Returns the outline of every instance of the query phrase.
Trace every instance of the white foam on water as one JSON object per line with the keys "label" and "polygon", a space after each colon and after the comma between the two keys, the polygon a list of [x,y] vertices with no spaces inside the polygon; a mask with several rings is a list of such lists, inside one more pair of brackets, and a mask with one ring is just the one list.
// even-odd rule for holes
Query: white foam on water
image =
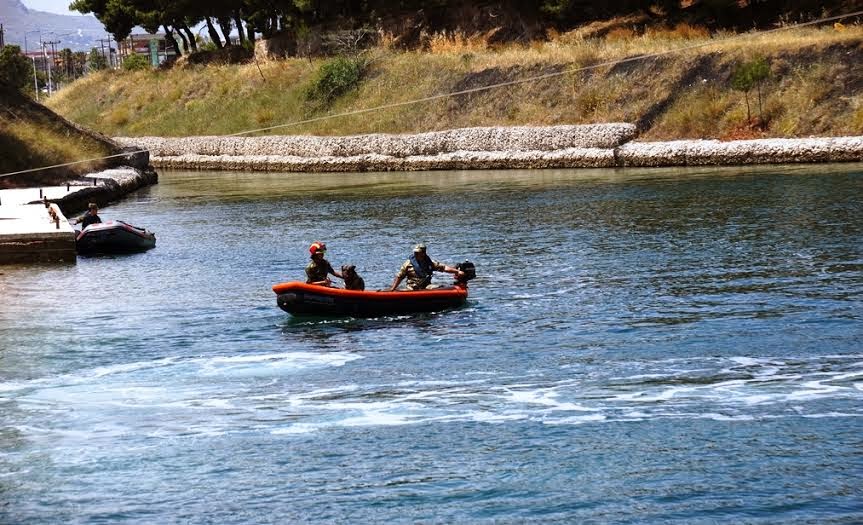
{"label": "white foam on water", "polygon": [[190,358],[168,357],[151,361],[143,361],[104,366],[61,375],[24,381],[0,383],[0,392],[12,392],[35,388],[65,387],[84,384],[91,384],[97,380],[102,382],[115,376],[129,376],[133,378],[139,378],[138,372],[147,371],[159,368],[172,367],[176,370],[165,372],[180,377],[205,373],[213,375],[228,374],[239,371],[253,371],[256,365],[261,365],[260,370],[292,371],[315,367],[342,366],[352,361],[363,358],[362,356],[347,352],[325,353],[299,352],[287,352],[287,353]]}
{"label": "white foam on water", "polygon": [[706,413],[693,416],[700,419],[707,419],[717,421],[751,421],[755,420],[755,417],[751,415],[730,415],[718,413]]}
{"label": "white foam on water", "polygon": [[200,361],[202,374],[214,376],[219,375],[237,375],[241,376],[258,375],[269,375],[275,373],[296,371],[309,368],[333,366],[339,367],[363,357],[356,354],[345,352],[323,353],[301,352],[277,353],[276,354],[246,355],[208,358]]}
{"label": "white foam on water", "polygon": [[486,423],[501,423],[513,421],[519,421],[528,419],[527,414],[511,413],[496,413],[485,411],[473,411],[464,413],[464,416],[470,421]]}
{"label": "white foam on water", "polygon": [[831,379],[835,381],[839,381],[846,380],[859,377],[863,377],[863,370],[858,370],[860,371],[855,371],[836,375]]}
{"label": "white foam on water", "polygon": [[570,416],[548,420],[542,420],[543,424],[550,425],[574,425],[606,421],[608,419],[606,415],[602,414],[588,414],[590,415],[574,416]]}
{"label": "white foam on water", "polygon": [[730,357],[727,359],[740,365],[748,367],[761,365],[763,363],[769,363],[769,360],[762,359],[749,357]]}
{"label": "white foam on water", "polygon": [[181,358],[175,357],[169,357],[151,361],[135,362],[98,367],[91,370],[89,374],[81,374],[81,379],[98,378],[118,374],[126,374],[140,370],[169,366],[177,362]]}
{"label": "white foam on water", "polygon": [[351,384],[338,387],[330,388],[317,389],[293,395],[290,400],[302,401],[309,400],[315,400],[321,398],[327,398],[335,396],[343,396],[355,392],[359,390],[359,386],[355,384]]}
{"label": "white foam on water", "polygon": [[210,398],[208,399],[204,399],[196,400],[199,407],[208,409],[212,408],[219,409],[228,409],[235,408],[235,404],[231,400],[227,399]]}
{"label": "white foam on water", "polygon": [[459,386],[473,384],[483,384],[488,381],[482,380],[462,381],[446,380],[427,380],[425,381],[403,381],[395,384],[400,387],[415,387],[438,386]]}
{"label": "white foam on water", "polygon": [[797,400],[806,399],[810,400],[820,398],[844,389],[841,387],[830,385],[826,385],[821,381],[805,381],[801,386],[803,390],[794,391],[787,395],[788,400]]}
{"label": "white foam on water", "polygon": [[542,388],[531,391],[508,391],[509,401],[521,404],[530,404],[550,407],[550,411],[595,411],[596,409],[586,407],[576,403],[560,401],[559,399],[560,393],[554,388]]}
{"label": "white foam on water", "polygon": [[378,426],[393,426],[421,422],[416,418],[412,418],[406,415],[393,413],[384,411],[368,410],[362,414],[357,416],[345,418],[338,422],[338,426],[353,427]]}
{"label": "white foam on water", "polygon": [[287,427],[277,428],[270,431],[270,434],[275,435],[284,435],[305,434],[312,433],[322,428],[322,425],[318,425],[306,423],[298,423]]}
{"label": "white foam on water", "polygon": [[158,360],[127,363],[107,366],[97,367],[92,369],[23,381],[7,382],[0,384],[0,392],[12,392],[35,388],[57,386],[65,386],[92,382],[94,380],[120,374],[127,374],[138,371],[172,365],[179,358],[164,358]]}
{"label": "white foam on water", "polygon": [[826,412],[828,413],[808,414],[802,414],[800,417],[817,419],[822,418],[845,417],[863,417],[863,413],[856,413],[834,412]]}
{"label": "white foam on water", "polygon": [[644,392],[635,392],[627,394],[618,394],[613,397],[613,400],[642,403],[655,403],[664,401],[668,401],[677,396],[691,389],[679,387],[671,387],[654,393]]}
{"label": "white foam on water", "polygon": [[35,404],[47,404],[59,406],[109,405],[118,406],[150,405],[173,399],[173,394],[164,387],[154,387],[102,384],[93,385],[79,384],[66,386],[49,387],[36,390],[18,400],[22,405]]}
{"label": "white foam on water", "polygon": [[740,400],[743,404],[751,406],[773,402],[777,401],[777,396],[773,395],[763,394],[753,394],[751,395],[744,395],[740,396]]}

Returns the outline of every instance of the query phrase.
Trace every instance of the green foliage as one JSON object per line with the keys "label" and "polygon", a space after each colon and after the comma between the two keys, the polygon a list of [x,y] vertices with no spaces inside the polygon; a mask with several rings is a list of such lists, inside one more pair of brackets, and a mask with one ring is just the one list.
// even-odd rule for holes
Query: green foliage
{"label": "green foliage", "polygon": [[770,67],[766,60],[761,56],[751,61],[740,64],[735,68],[732,74],[731,84],[733,89],[741,91],[747,92],[770,76]]}
{"label": "green foliage", "polygon": [[121,40],[129,36],[134,26],[143,22],[141,14],[133,1],[127,0],[74,0],[69,6],[70,10],[75,10],[84,14],[93,13],[104,25],[107,31],[113,34],[116,40]]}
{"label": "green foliage", "polygon": [[314,9],[314,5],[312,0],[293,0],[293,5],[301,12],[310,12]]}
{"label": "green foliage", "polygon": [[92,48],[87,58],[88,66],[91,71],[96,71],[106,69],[108,65],[106,57],[96,48]]}
{"label": "green foliage", "polygon": [[751,113],[749,101],[749,93],[753,87],[758,87],[759,117],[763,124],[763,115],[761,91],[761,84],[765,79],[769,78],[770,72],[770,67],[766,60],[762,57],[758,57],[750,61],[742,63],[737,65],[732,73],[731,82],[731,86],[735,90],[744,92],[747,111],[747,121],[751,123]]}
{"label": "green foliage", "polygon": [[5,45],[0,52],[0,83],[13,88],[20,89],[28,85],[32,79],[32,67],[30,62],[21,52],[19,46],[13,45]]}
{"label": "green foliage", "polygon": [[145,70],[150,68],[151,66],[149,58],[143,55],[133,54],[126,57],[123,61],[122,66],[125,71]]}
{"label": "green foliage", "polygon": [[326,105],[330,104],[337,98],[358,86],[365,68],[365,61],[360,58],[337,57],[322,64],[315,78],[305,93],[307,100],[320,102]]}

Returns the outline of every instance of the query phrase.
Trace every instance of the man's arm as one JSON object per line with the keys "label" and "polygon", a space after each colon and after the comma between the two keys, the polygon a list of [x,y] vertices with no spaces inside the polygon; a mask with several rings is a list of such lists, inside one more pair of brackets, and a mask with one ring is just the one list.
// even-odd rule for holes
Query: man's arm
{"label": "man's arm", "polygon": [[436,271],[440,271],[453,274],[459,274],[460,270],[457,269],[436,261],[433,261],[433,267]]}
{"label": "man's arm", "polygon": [[389,290],[390,291],[395,291],[401,282],[405,277],[407,273],[407,266],[410,262],[405,262],[400,268]]}

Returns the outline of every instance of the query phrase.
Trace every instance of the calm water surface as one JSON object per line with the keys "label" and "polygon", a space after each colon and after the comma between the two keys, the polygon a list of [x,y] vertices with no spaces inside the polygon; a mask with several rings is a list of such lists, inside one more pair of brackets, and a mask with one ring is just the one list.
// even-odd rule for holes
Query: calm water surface
{"label": "calm water surface", "polygon": [[[101,211],[103,219],[119,218],[157,231],[158,247],[146,254],[78,259],[77,265],[0,266],[0,523],[572,522],[659,523],[860,523],[863,509],[863,166],[846,165],[760,169],[464,172],[329,175],[163,172],[159,183]],[[454,312],[379,319],[293,319],[276,308],[271,284],[302,277],[310,241],[326,240],[331,263],[355,263],[371,289],[387,285],[415,242],[426,241],[433,257],[452,264],[470,258],[479,268],[467,306]]]}

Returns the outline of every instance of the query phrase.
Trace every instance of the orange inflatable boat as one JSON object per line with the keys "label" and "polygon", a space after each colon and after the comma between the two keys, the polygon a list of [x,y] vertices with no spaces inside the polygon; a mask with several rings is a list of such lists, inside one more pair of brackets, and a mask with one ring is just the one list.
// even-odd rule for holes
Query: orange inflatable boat
{"label": "orange inflatable boat", "polygon": [[461,277],[453,286],[415,291],[357,291],[311,284],[295,281],[276,284],[272,288],[277,296],[277,305],[283,310],[293,315],[372,317],[422,312],[432,312],[461,306],[467,300],[468,294],[467,281],[475,277],[475,270],[472,263],[466,262],[457,266],[462,272]]}

